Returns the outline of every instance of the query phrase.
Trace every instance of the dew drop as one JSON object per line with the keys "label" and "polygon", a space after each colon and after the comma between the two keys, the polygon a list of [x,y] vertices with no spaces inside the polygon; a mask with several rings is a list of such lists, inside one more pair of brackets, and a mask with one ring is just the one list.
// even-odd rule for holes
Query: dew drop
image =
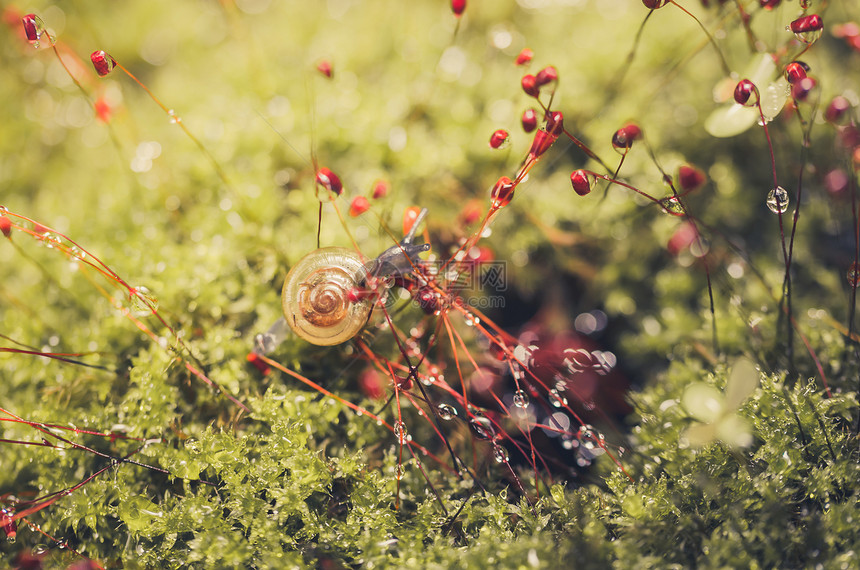
{"label": "dew drop", "polygon": [[514,362],[511,366],[512,375],[515,380],[519,381],[524,380],[525,374],[521,366]]}
{"label": "dew drop", "polygon": [[171,124],[176,124],[181,122],[181,119],[172,108],[168,112],[169,120]]}
{"label": "dew drop", "polygon": [[149,289],[143,286],[131,288],[129,292],[129,299],[132,310],[136,316],[146,316],[156,311],[158,307],[158,299]]}
{"label": "dew drop", "polygon": [[660,200],[659,203],[665,213],[676,216],[682,216],[685,212],[681,202],[677,196],[670,196]]}
{"label": "dew drop", "polygon": [[394,475],[397,480],[402,480],[402,479],[404,475],[405,471],[402,465],[398,464],[395,468],[394,471]]}
{"label": "dew drop", "polygon": [[77,246],[74,245],[70,247],[69,251],[72,256],[75,260],[84,260],[86,257],[86,253],[81,249]]}
{"label": "dew drop", "polygon": [[592,366],[592,358],[591,353],[584,349],[575,349],[569,348],[564,350],[565,358],[564,363],[567,367],[568,372],[573,373],[582,372]]}
{"label": "dew drop", "polygon": [[457,410],[452,406],[444,403],[437,406],[438,415],[441,419],[446,421],[451,420],[457,416]]}
{"label": "dew drop", "polygon": [[518,344],[514,349],[513,353],[516,360],[526,366],[528,366],[531,362],[532,356],[531,351],[521,344]]}
{"label": "dew drop", "polygon": [[475,414],[470,420],[470,426],[477,438],[485,440],[492,440],[495,436],[495,430],[492,424],[488,418],[480,414]]}
{"label": "dew drop", "polygon": [[276,345],[275,338],[273,335],[266,333],[259,333],[254,338],[254,344],[255,350],[261,354],[267,354],[273,351]]}
{"label": "dew drop", "polygon": [[493,456],[495,461],[500,464],[504,464],[508,463],[509,459],[509,454],[507,450],[503,446],[499,445],[493,445]]}
{"label": "dew drop", "polygon": [[404,444],[409,440],[408,431],[406,426],[403,421],[398,421],[394,423],[393,428],[394,435],[396,436],[400,444]]}
{"label": "dew drop", "polygon": [[857,262],[853,262],[849,267],[846,275],[848,282],[851,287],[856,289],[860,284],[860,266]]}
{"label": "dew drop", "polygon": [[788,193],[782,186],[777,186],[768,193],[766,203],[767,207],[775,214],[782,214],[787,210],[789,203],[789,198]]}
{"label": "dew drop", "polygon": [[42,544],[36,544],[32,549],[32,554],[37,557],[42,555],[49,551],[49,546]]}
{"label": "dew drop", "polygon": [[549,392],[551,404],[556,408],[560,408],[567,405],[568,401],[565,395],[555,387]]}
{"label": "dew drop", "polygon": [[41,234],[40,239],[42,244],[49,249],[52,249],[57,246],[61,243],[58,237],[48,231],[46,231]]}
{"label": "dew drop", "polygon": [[517,390],[513,397],[513,402],[516,407],[521,408],[526,408],[529,404],[529,398],[525,391],[521,390]]}
{"label": "dew drop", "polygon": [[577,438],[583,446],[588,449],[593,450],[598,447],[602,449],[605,441],[604,435],[589,424],[581,425],[577,434]]}

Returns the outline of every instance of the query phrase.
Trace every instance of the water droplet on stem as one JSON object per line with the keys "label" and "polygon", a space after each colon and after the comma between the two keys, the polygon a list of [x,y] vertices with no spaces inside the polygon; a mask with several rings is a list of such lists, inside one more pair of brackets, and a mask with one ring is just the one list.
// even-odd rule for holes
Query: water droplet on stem
{"label": "water droplet on stem", "polygon": [[499,445],[493,445],[493,455],[495,462],[501,464],[505,464],[509,462],[509,454],[507,450],[503,446]]}
{"label": "water droplet on stem", "polygon": [[766,201],[767,206],[774,214],[782,214],[787,210],[789,203],[789,196],[787,191],[781,186],[777,186],[768,193]]}
{"label": "water droplet on stem", "polygon": [[393,432],[399,443],[403,444],[409,441],[409,437],[407,428],[404,422],[400,421],[396,421],[393,426]]}
{"label": "water droplet on stem", "polygon": [[514,394],[513,398],[513,402],[516,407],[521,408],[526,408],[529,404],[529,398],[524,390],[517,390]]}
{"label": "water droplet on stem", "polygon": [[493,440],[496,434],[494,427],[489,419],[481,414],[474,414],[469,423],[475,436],[480,439],[487,440]]}
{"label": "water droplet on stem", "polygon": [[860,284],[860,265],[856,262],[852,262],[852,264],[850,265],[846,275],[848,282],[851,287],[856,289]]}
{"label": "water droplet on stem", "polygon": [[146,316],[156,311],[158,307],[158,299],[149,289],[144,286],[132,287],[129,291],[129,301],[134,314],[139,317]]}
{"label": "water droplet on stem", "polygon": [[677,196],[670,196],[660,200],[659,202],[664,212],[674,216],[683,216],[685,212],[683,205]]}
{"label": "water droplet on stem", "polygon": [[438,405],[437,409],[439,418],[446,421],[454,419],[457,415],[457,410],[452,406],[444,403]]}

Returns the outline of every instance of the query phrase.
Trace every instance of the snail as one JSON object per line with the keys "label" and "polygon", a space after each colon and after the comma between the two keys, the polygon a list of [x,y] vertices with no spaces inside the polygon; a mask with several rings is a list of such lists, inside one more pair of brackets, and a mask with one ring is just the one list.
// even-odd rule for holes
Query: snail
{"label": "snail", "polygon": [[[424,208],[419,214],[410,230],[401,242],[387,249],[377,257],[367,262],[356,252],[340,247],[321,248],[308,254],[292,267],[287,276],[282,291],[282,306],[286,322],[297,335],[314,345],[327,346],[343,343],[356,335],[368,322],[375,300],[383,297],[384,290],[392,286],[392,277],[409,273],[419,261],[418,254],[429,249],[429,244],[416,245],[412,244],[417,228],[427,212]],[[256,339],[261,353],[269,352],[272,347],[261,344],[268,339]]]}
{"label": "snail", "polygon": [[311,343],[323,346],[339,344],[355,336],[365,325],[369,317],[372,304],[369,298],[357,299],[353,293],[366,280],[367,272],[363,260],[357,253],[341,247],[330,247],[316,250],[305,256],[289,271],[282,290],[282,306],[287,323],[296,334]]}

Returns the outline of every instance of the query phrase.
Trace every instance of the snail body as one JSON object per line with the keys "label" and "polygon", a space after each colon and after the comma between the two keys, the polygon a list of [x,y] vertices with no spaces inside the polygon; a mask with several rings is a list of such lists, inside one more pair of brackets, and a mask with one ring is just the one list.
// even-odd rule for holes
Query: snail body
{"label": "snail body", "polygon": [[[430,244],[415,245],[413,241],[417,228],[428,212],[421,208],[403,239],[397,244],[387,249],[374,259],[368,261],[354,251],[339,247],[322,248],[309,253],[293,266],[287,275],[282,291],[282,306],[286,322],[297,335],[314,345],[327,346],[343,343],[356,335],[367,323],[374,303],[385,298],[386,290],[391,287],[394,277],[409,274],[420,261],[419,254],[430,249]],[[263,354],[269,350],[261,342],[260,350]]]}
{"label": "snail body", "polygon": [[330,247],[316,250],[308,254],[293,266],[287,275],[282,292],[282,306],[287,323],[298,336],[313,344],[327,346],[343,343],[357,334],[367,323],[373,303],[369,298],[356,298],[354,291],[360,288],[367,276],[364,259],[355,252],[341,247]]}

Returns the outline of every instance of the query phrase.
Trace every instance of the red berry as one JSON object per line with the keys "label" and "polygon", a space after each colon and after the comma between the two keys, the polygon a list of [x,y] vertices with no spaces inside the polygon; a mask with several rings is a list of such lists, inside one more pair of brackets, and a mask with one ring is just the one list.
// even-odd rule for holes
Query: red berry
{"label": "red berry", "polygon": [[809,66],[803,62],[799,61],[795,61],[788,64],[785,69],[784,75],[789,84],[793,85],[802,79],[806,77],[809,70]]}
{"label": "red berry", "polygon": [[369,209],[370,205],[369,201],[366,197],[362,196],[356,196],[352,201],[349,210],[349,215],[352,217],[356,217],[360,215]]}
{"label": "red berry", "polygon": [[45,32],[45,26],[40,17],[34,14],[27,14],[22,19],[22,21],[26,37],[28,41],[34,44],[38,47],[38,43]]}
{"label": "red berry", "polygon": [[824,177],[824,183],[827,190],[832,194],[840,194],[848,188],[849,179],[846,173],[841,169],[834,169]]}
{"label": "red berry", "polygon": [[11,220],[5,216],[0,216],[0,231],[6,238],[10,238],[11,234],[11,230],[12,224]]}
{"label": "red berry", "polygon": [[830,122],[837,122],[842,118],[850,107],[849,101],[844,96],[836,96],[828,106],[825,112],[825,119]]}
{"label": "red berry", "polygon": [[612,138],[612,145],[617,150],[628,149],[632,147],[633,142],[641,137],[641,130],[636,124],[631,123],[619,129],[615,132]]}
{"label": "red berry", "polygon": [[422,209],[416,206],[412,206],[407,208],[404,213],[402,228],[403,230],[403,235],[407,235],[410,231],[416,220],[421,210]]}
{"label": "red berry", "polygon": [[528,48],[524,48],[518,55],[515,61],[516,65],[525,65],[529,63],[532,59],[534,54],[532,50]]}
{"label": "red berry", "polygon": [[328,78],[333,78],[333,68],[331,62],[327,60],[322,60],[317,63],[316,68],[323,75]]}
{"label": "red berry", "polygon": [[481,218],[482,210],[480,203],[476,200],[472,200],[464,207],[460,214],[460,217],[464,226],[468,226],[477,222]]}
{"label": "red berry", "polygon": [[795,33],[799,33],[819,31],[823,28],[823,20],[819,15],[815,14],[803,16],[791,22],[790,26],[790,30]]}
{"label": "red berry", "polygon": [[495,256],[493,252],[490,248],[482,246],[473,246],[468,253],[468,260],[476,264],[486,263],[494,260]]}
{"label": "red berry", "polygon": [[466,7],[466,0],[451,0],[451,8],[453,12],[457,17],[461,16],[464,11]]}
{"label": "red berry", "polygon": [[533,97],[537,97],[539,94],[539,88],[537,84],[535,76],[530,74],[528,74],[522,77],[521,84],[523,89],[526,94]]}
{"label": "red berry", "polygon": [[102,96],[95,100],[94,106],[95,112],[98,119],[105,123],[109,123],[112,113],[112,109],[110,105],[107,101],[104,96]]}
{"label": "red berry", "polygon": [[316,177],[316,182],[335,194],[339,196],[343,190],[342,184],[338,176],[329,169],[322,166],[317,172]]}
{"label": "red berry", "polygon": [[407,391],[411,390],[413,386],[413,382],[411,376],[402,377],[396,374],[395,378],[395,382],[398,389],[402,390]]}
{"label": "red berry", "polygon": [[575,170],[570,177],[572,186],[575,192],[580,196],[584,196],[590,193],[591,189],[591,182],[585,170]]}
{"label": "red berry", "polygon": [[704,172],[703,172],[697,168],[687,165],[682,165],[679,169],[678,179],[680,187],[686,192],[688,192],[696,189],[703,185],[706,179]]}
{"label": "red berry", "polygon": [[664,6],[668,3],[668,0],[642,0],[643,4],[648,8],[653,10],[658,9]]}
{"label": "red berry", "polygon": [[556,68],[552,66],[547,66],[539,71],[536,76],[536,83],[538,87],[545,85],[552,82],[557,81],[558,77],[558,73]]}
{"label": "red berry", "polygon": [[247,355],[247,361],[256,368],[264,375],[267,375],[270,371],[270,367],[262,360],[258,354],[252,352]]}
{"label": "red berry", "polygon": [[508,139],[509,135],[507,131],[502,129],[498,129],[490,136],[489,146],[494,149],[500,148]]}
{"label": "red berry", "polygon": [[849,22],[842,24],[837,24],[833,26],[832,31],[833,36],[839,38],[848,38],[860,36],[860,26],[854,22]]}
{"label": "red berry", "polygon": [[809,94],[816,85],[816,81],[810,77],[804,77],[792,86],[791,92],[793,98],[797,101],[804,101],[808,98]]}
{"label": "red berry", "polygon": [[536,159],[546,152],[558,138],[550,133],[540,128],[536,133],[529,151],[529,154],[532,159]]}
{"label": "red berry", "polygon": [[113,70],[116,65],[116,61],[108,54],[102,50],[98,50],[91,53],[91,60],[94,67],[99,76],[103,77],[109,74]]}
{"label": "red berry", "polygon": [[839,141],[844,148],[849,149],[860,147],[860,128],[852,124],[851,124],[839,129]]}
{"label": "red berry", "polygon": [[734,98],[737,103],[741,105],[747,105],[752,94],[756,94],[756,100],[753,104],[757,103],[758,99],[758,93],[754,84],[749,79],[742,79],[737,85],[734,91]]}
{"label": "red berry", "polygon": [[766,10],[772,10],[780,4],[782,0],[759,0],[760,6]]}
{"label": "red berry", "polygon": [[548,112],[546,118],[546,131],[554,137],[559,137],[564,130],[563,123],[563,114],[558,111]]}
{"label": "red berry", "polygon": [[363,394],[367,397],[376,400],[382,400],[385,396],[385,392],[382,378],[378,371],[371,367],[367,367],[360,375],[358,380],[359,386]]}
{"label": "red berry", "polygon": [[537,123],[537,116],[536,112],[534,108],[531,108],[524,111],[521,118],[522,127],[526,133],[532,132],[536,129]]}
{"label": "red berry", "polygon": [[381,198],[387,195],[389,191],[390,187],[388,182],[380,179],[375,182],[373,186],[372,193],[372,198],[377,199]]}
{"label": "red berry", "polygon": [[6,537],[7,541],[12,542],[16,540],[18,522],[12,519],[14,512],[10,509],[4,508],[0,508],[0,529],[2,529]]}
{"label": "red berry", "polygon": [[667,247],[668,251],[673,255],[677,255],[695,241],[698,236],[695,225],[689,222],[685,222],[678,227],[669,240]]}
{"label": "red berry", "polygon": [[497,209],[505,206],[509,204],[513,198],[515,186],[512,180],[506,176],[502,176],[495,184],[491,192],[493,207]]}

